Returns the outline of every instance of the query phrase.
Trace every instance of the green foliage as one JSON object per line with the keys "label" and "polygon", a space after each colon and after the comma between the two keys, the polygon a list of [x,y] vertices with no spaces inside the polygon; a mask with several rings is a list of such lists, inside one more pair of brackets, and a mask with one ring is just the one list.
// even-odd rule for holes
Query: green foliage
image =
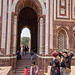
{"label": "green foliage", "polygon": [[22,37],[21,40],[21,44],[25,46],[28,46],[29,42],[29,37]]}

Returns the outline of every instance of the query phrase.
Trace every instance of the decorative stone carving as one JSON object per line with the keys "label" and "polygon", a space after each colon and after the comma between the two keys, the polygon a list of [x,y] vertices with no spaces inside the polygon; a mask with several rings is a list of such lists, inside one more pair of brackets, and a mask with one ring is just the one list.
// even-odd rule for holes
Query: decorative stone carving
{"label": "decorative stone carving", "polygon": [[60,26],[56,26],[57,29],[61,27]]}
{"label": "decorative stone carving", "polygon": [[66,47],[65,48],[66,41],[65,43],[66,38],[65,40],[66,34],[65,36],[65,31],[61,30],[58,35],[58,49],[61,50],[65,49]]}
{"label": "decorative stone carving", "polygon": [[65,0],[61,0],[61,6],[65,6]]}
{"label": "decorative stone carving", "polygon": [[66,27],[69,31],[69,27],[67,26]]}
{"label": "decorative stone carving", "polygon": [[63,8],[61,8],[61,14],[65,14],[65,9]]}

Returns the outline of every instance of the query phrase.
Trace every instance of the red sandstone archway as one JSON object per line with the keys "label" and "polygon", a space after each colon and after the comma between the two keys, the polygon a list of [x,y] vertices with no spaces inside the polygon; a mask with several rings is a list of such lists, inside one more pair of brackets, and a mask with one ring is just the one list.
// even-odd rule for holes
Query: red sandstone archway
{"label": "red sandstone archway", "polygon": [[39,28],[38,30],[38,24],[37,15],[35,11],[31,8],[30,7],[26,7],[24,8],[20,11],[18,19],[18,23],[17,28],[18,28],[17,33],[17,47],[21,46],[20,45],[20,39],[21,31],[24,26],[27,27],[25,26],[29,27],[29,28],[31,32],[31,48],[32,50],[35,49],[37,53],[37,36]]}
{"label": "red sandstone archway", "polygon": [[[27,26],[29,29],[29,26],[32,31],[31,35],[32,34],[31,38],[32,37],[33,37],[34,34],[35,36],[36,37],[32,39],[33,41],[36,40],[35,43],[37,44],[31,48],[35,48],[34,47],[38,49],[37,53],[40,55],[43,51],[44,54],[45,50],[44,52],[45,48],[45,40],[44,42],[45,38],[45,35],[44,37],[45,31],[45,15],[43,15],[42,10],[42,8],[39,2],[37,1],[39,0],[19,0],[17,4],[16,3],[15,12],[12,12],[12,31],[11,36],[12,34],[11,40],[12,38],[11,43],[11,48],[12,46],[11,52],[13,52],[13,55],[16,55],[16,46],[17,48],[16,44],[17,46],[16,41],[16,40],[20,41],[20,38],[21,30],[23,26]],[[27,8],[28,9],[30,10],[27,10],[31,12],[35,14],[33,15],[32,13],[32,16],[35,16],[32,18],[36,18],[34,24],[32,23],[31,27],[30,26],[30,22],[29,25],[27,21],[27,23],[25,22],[24,24],[22,23],[21,22],[21,19],[19,18],[24,10],[25,12]],[[20,27],[20,30],[19,30],[18,26],[19,27]],[[21,24],[21,28],[20,26],[20,22]],[[17,43],[19,44],[21,43],[19,42]],[[35,30],[33,29],[32,28],[35,28]],[[33,33],[34,31],[35,33],[36,34]],[[42,37],[41,34],[40,33],[42,33]],[[17,66],[13,67],[16,68],[16,67]],[[38,39],[38,43],[37,41]],[[39,41],[41,40],[41,42]],[[23,15],[22,16],[23,18]],[[33,27],[34,26],[36,27]],[[41,36],[41,39],[40,38]]]}
{"label": "red sandstone archway", "polygon": [[23,1],[19,0],[16,5],[15,10],[15,14],[18,14],[23,8],[28,7],[32,8],[37,14],[38,16],[42,16],[42,9],[41,5],[38,0],[21,0]]}
{"label": "red sandstone archway", "polygon": [[[40,43],[40,40],[39,39],[40,39],[40,18],[42,18],[44,21],[45,22],[45,16],[42,16],[42,8],[41,5],[38,0],[23,0],[22,1],[20,0],[17,3],[15,8],[15,12],[12,13],[13,16],[12,17],[14,19],[15,22],[15,20],[14,17],[16,17],[17,20],[16,20],[16,23],[17,23],[17,28],[16,28],[18,30],[18,27],[19,27],[20,23],[19,23],[20,21],[19,20],[20,13],[24,8],[30,8],[30,10],[33,10],[36,13],[33,15],[36,16],[36,22],[35,22],[36,24],[34,26],[37,26],[35,28],[36,30],[35,32],[36,32],[36,37],[35,37],[35,40],[37,40],[38,39],[38,48],[40,48],[40,44],[39,43]],[[29,27],[28,25],[30,24],[27,24],[26,23],[23,25],[23,23],[20,24],[23,25],[20,29],[19,31],[17,31],[17,34],[16,34],[17,36],[15,37],[15,36],[13,36],[14,39],[13,40],[11,40],[14,43],[13,40],[15,40],[15,38],[17,39],[17,41],[19,41],[20,39],[21,30],[24,25],[27,25]],[[18,42],[18,44],[17,47],[20,45],[20,42]],[[37,49],[37,41],[36,41],[36,49]],[[35,48],[35,47],[32,47],[32,48]],[[12,35],[14,34],[12,33]],[[14,45],[14,47],[16,46]],[[18,33],[20,33],[18,34]],[[34,35],[33,33],[32,33]],[[39,37],[37,38],[37,37]],[[12,24],[13,25],[13,24]],[[43,24],[42,24],[43,25]],[[44,27],[43,27],[44,28]],[[33,31],[32,31],[33,32]],[[32,37],[32,36],[31,36]],[[17,38],[16,37],[17,37]],[[34,41],[34,40],[33,40]],[[43,46],[42,46],[43,47]],[[39,49],[38,49],[39,50]],[[15,53],[15,52],[14,52]]]}

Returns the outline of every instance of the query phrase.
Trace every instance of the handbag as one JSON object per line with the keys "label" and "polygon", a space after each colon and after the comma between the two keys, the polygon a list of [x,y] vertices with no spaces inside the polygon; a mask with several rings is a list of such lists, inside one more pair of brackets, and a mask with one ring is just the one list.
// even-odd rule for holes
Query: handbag
{"label": "handbag", "polygon": [[[71,71],[71,69],[67,67],[66,66],[66,71],[70,73]],[[65,61],[65,67],[66,65],[66,59]]]}
{"label": "handbag", "polygon": [[71,72],[71,68],[70,70],[67,66],[66,69],[66,71],[70,73]]}

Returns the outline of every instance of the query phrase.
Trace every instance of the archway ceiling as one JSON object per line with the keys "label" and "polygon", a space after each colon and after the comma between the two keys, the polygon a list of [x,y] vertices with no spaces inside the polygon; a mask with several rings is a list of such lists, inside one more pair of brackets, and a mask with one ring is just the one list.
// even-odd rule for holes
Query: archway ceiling
{"label": "archway ceiling", "polygon": [[20,13],[19,16],[18,22],[18,26],[22,31],[22,28],[26,26],[27,27],[30,29],[32,29],[33,26],[34,28],[36,24],[37,27],[37,15],[35,11],[31,8],[29,7],[25,7],[27,8],[23,8]]}
{"label": "archway ceiling", "polygon": [[[27,7],[31,7],[37,14],[38,15],[40,15],[41,4],[40,7],[40,9],[37,5],[36,7],[37,4],[33,1],[35,0],[25,0],[27,1],[22,0],[19,4],[18,2],[18,10],[16,11],[20,12],[23,8]],[[38,0],[37,1],[39,4]]]}
{"label": "archway ceiling", "polygon": [[[37,51],[37,36],[38,28],[37,15],[35,11],[31,8],[30,7],[26,7],[22,9],[19,14],[18,21],[18,25],[16,26],[18,26],[17,30],[18,28],[17,33],[17,41],[21,40],[20,39],[20,35],[22,30],[26,25],[30,30],[31,32],[31,39],[32,43],[31,41],[31,47],[32,49],[36,49],[36,53]],[[18,47],[20,45],[20,41],[17,45]]]}

